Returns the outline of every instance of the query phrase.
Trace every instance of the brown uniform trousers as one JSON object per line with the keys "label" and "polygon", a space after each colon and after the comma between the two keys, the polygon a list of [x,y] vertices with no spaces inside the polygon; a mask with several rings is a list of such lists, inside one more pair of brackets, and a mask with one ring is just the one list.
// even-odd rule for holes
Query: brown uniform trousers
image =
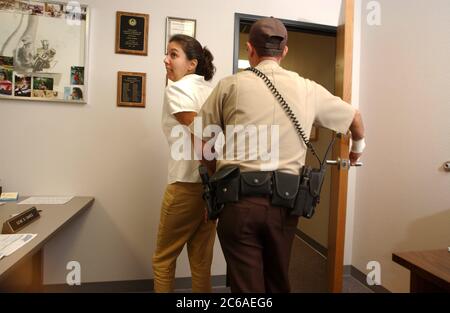
{"label": "brown uniform trousers", "polygon": [[227,263],[230,282],[231,292],[276,293],[285,293],[290,292],[290,286],[288,276],[289,263],[292,243],[299,217],[289,215],[287,209],[270,205],[270,197],[245,197],[237,203],[231,203],[226,205],[219,218],[217,231],[223,252]]}

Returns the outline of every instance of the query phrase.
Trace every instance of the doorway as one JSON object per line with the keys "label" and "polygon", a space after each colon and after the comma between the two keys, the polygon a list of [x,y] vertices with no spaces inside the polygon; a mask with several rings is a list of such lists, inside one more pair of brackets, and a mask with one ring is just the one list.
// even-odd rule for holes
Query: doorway
{"label": "doorway", "polygon": [[[301,217],[297,229],[297,235],[294,241],[291,258],[290,275],[292,292],[329,292],[329,280],[327,259],[328,255],[328,236],[331,195],[331,170],[328,170],[321,193],[321,202],[317,208],[313,219],[308,220]],[[323,86],[335,95],[336,66],[337,27],[286,20],[281,20],[285,25],[288,31],[288,38],[289,53],[281,64],[283,68],[296,72],[301,76],[315,81]],[[235,38],[233,68],[235,74],[249,66],[245,44],[248,39],[248,34],[251,26],[260,16],[241,14],[236,13],[235,18]],[[311,133],[310,138],[320,158],[324,156],[327,148],[333,136],[333,132],[325,128],[315,127]],[[317,167],[317,161],[309,152],[307,155],[306,164]]]}

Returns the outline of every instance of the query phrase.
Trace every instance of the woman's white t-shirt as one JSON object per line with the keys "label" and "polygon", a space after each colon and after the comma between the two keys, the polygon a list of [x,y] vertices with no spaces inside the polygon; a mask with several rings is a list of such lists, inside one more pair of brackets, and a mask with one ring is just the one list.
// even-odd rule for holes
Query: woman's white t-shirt
{"label": "woman's white t-shirt", "polygon": [[168,86],[165,91],[164,102],[162,113],[162,128],[168,142],[169,146],[168,179],[169,184],[176,182],[202,182],[198,173],[199,161],[193,158],[193,148],[191,144],[191,136],[188,128],[177,121],[173,114],[181,112],[198,112],[212,91],[212,86],[210,82],[205,81],[204,77],[196,74],[189,74]]}

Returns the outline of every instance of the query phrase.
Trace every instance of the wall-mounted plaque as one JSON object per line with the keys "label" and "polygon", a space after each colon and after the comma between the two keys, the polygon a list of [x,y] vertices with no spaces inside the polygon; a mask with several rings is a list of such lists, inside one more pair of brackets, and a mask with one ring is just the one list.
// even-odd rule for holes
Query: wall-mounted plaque
{"label": "wall-mounted plaque", "polygon": [[124,12],[116,12],[116,36],[115,53],[142,55],[146,56],[148,53],[148,38],[149,18],[149,14],[144,14]]}
{"label": "wall-mounted plaque", "polygon": [[118,80],[117,103],[118,106],[135,107],[145,107],[146,99],[146,73],[126,72],[118,72]]}

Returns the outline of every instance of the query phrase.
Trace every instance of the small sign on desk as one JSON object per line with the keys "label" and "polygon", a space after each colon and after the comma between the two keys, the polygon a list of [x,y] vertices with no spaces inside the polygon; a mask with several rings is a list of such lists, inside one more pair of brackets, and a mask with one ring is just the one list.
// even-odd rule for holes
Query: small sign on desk
{"label": "small sign on desk", "polygon": [[2,230],[2,234],[13,234],[15,233],[39,218],[40,216],[39,211],[35,208],[37,207],[33,207],[9,219],[5,222],[4,222]]}

